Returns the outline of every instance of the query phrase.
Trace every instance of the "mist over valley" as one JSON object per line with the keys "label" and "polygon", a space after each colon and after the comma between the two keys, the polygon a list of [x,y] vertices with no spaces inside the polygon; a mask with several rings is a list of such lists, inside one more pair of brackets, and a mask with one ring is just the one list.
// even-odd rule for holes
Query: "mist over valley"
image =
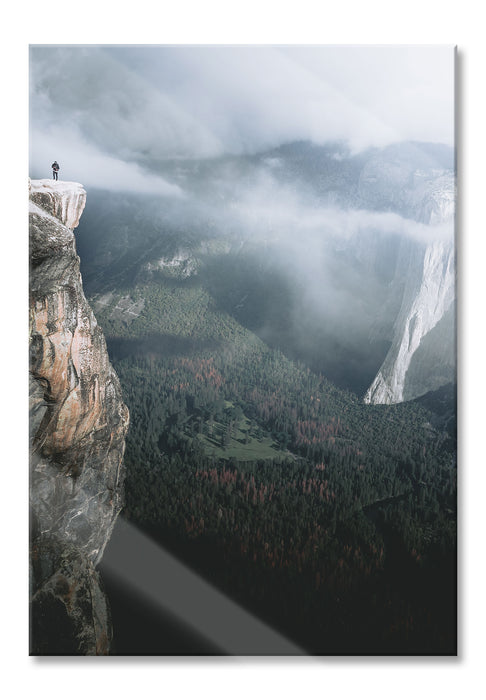
{"label": "mist over valley", "polygon": [[[78,242],[85,285],[90,294],[129,288],[157,275],[181,281],[193,277],[210,290],[215,302],[273,346],[278,347],[361,396],[371,384],[392,343],[396,318],[402,305],[407,277],[421,274],[420,259],[428,244],[434,241],[452,242],[451,202],[454,195],[452,151],[445,147],[414,143],[367,152],[353,157],[340,143],[320,147],[300,142],[249,157],[234,157],[166,164],[163,176],[180,184],[184,196],[172,198],[91,190],[91,205],[80,224]],[[383,186],[374,175],[392,170]]]}
{"label": "mist over valley", "polygon": [[[113,654],[250,654],[255,647],[236,631],[227,647],[216,634],[226,599],[272,630],[265,653],[279,653],[278,634],[298,654],[456,654],[456,410],[455,159],[453,129],[453,51],[447,47],[261,47],[35,46],[31,48],[31,177],[47,190],[46,167],[55,155],[66,187],[83,182],[87,203],[74,235],[84,288],[131,414],[123,461],[126,469],[123,510],[99,566],[113,615]],[[210,587],[217,593],[213,621],[200,626],[196,593],[185,606],[183,592],[200,580],[201,601]],[[177,605],[163,597],[166,580],[181,580]],[[37,194],[30,213],[37,222],[42,195]],[[139,562],[142,550],[149,552],[153,572]],[[155,596],[135,595],[132,589],[161,591]]]}

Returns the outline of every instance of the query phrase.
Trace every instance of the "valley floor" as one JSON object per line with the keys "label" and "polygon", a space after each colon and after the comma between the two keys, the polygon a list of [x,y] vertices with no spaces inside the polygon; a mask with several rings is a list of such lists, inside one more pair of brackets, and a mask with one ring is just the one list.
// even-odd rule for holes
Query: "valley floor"
{"label": "valley floor", "polygon": [[[392,406],[370,406],[268,345],[218,307],[205,286],[192,280],[176,284],[162,276],[131,291],[130,309],[138,302],[139,314],[120,320],[117,293],[97,311],[132,416],[126,451],[127,478],[124,517],[230,598],[310,654],[456,654],[456,486],[454,426],[440,421],[445,407],[432,400],[426,408],[416,401]],[[140,611],[140,601],[128,600],[108,573],[115,628],[115,653],[143,653],[148,641],[123,609]],[[183,634],[176,621],[150,626],[153,653],[215,653],[202,637]],[[151,617],[147,608],[139,619]]]}

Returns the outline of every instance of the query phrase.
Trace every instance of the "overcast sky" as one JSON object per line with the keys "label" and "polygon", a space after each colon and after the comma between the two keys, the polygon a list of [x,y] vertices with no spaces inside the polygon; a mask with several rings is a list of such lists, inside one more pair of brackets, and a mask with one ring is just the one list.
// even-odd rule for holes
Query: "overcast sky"
{"label": "overcast sky", "polygon": [[337,139],[346,141],[353,151],[405,140],[433,141],[453,145],[454,51],[452,47],[158,47],[149,46],[75,47],[30,47],[30,138],[31,174],[50,177],[50,164],[55,158],[61,163],[62,177],[108,188],[158,192],[171,196],[181,196],[178,186],[148,173],[152,162],[174,157],[208,157],[228,153],[248,153],[300,139],[323,143]]}

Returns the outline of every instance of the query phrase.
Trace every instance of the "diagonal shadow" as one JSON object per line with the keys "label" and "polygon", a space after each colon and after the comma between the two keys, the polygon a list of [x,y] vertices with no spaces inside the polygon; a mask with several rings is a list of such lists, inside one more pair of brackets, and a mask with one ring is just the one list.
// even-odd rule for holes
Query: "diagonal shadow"
{"label": "diagonal shadow", "polygon": [[122,518],[118,518],[113,534],[102,561],[102,571],[142,596],[145,602],[151,604],[154,614],[159,613],[167,619],[168,615],[183,627],[188,628],[219,651],[213,653],[236,655],[304,655],[305,651],[266,625],[214,588],[148,537]]}

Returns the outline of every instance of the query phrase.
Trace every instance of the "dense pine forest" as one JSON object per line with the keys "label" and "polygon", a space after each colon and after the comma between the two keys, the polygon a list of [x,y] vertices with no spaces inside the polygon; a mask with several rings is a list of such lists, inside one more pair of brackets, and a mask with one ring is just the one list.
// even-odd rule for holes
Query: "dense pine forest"
{"label": "dense pine forest", "polygon": [[455,654],[456,485],[454,387],[450,386],[419,400],[391,406],[365,405],[355,393],[338,388],[322,375],[265,342],[231,315],[211,292],[215,283],[213,268],[210,284],[203,274],[180,278],[156,272],[130,289],[92,300],[108,341],[110,355],[121,382],[132,420],[126,448],[127,479],[125,516],[226,593],[311,653],[346,654]]}

